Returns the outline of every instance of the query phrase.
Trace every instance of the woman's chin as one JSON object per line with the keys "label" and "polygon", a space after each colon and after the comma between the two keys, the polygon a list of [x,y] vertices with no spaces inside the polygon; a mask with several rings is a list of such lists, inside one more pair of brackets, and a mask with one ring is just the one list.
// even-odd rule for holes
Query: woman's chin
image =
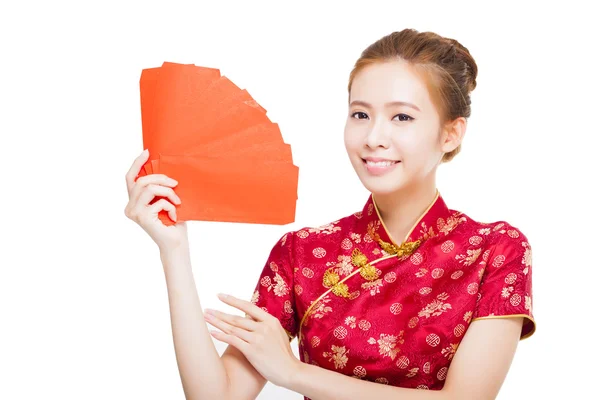
{"label": "woman's chin", "polygon": [[374,179],[371,177],[360,177],[364,187],[369,191],[375,195],[385,195],[397,192],[404,186],[404,182],[398,178],[394,179]]}

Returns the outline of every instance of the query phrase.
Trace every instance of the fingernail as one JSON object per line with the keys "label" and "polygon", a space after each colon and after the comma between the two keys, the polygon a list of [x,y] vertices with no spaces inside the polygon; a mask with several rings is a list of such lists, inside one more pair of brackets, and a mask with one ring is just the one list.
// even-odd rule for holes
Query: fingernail
{"label": "fingernail", "polygon": [[228,295],[227,295],[223,293],[218,293],[218,297],[224,299],[228,298]]}

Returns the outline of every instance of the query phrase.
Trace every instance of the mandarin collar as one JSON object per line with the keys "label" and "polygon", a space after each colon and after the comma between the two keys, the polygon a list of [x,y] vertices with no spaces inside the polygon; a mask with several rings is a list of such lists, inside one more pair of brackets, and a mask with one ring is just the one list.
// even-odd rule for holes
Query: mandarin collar
{"label": "mandarin collar", "polygon": [[382,219],[379,211],[372,194],[370,194],[362,210],[354,215],[358,218],[358,224],[359,232],[376,242],[379,246],[385,250],[387,244],[397,247],[404,243],[418,241],[422,242],[441,233],[446,234],[450,232],[458,223],[462,221],[458,212],[452,212],[447,206],[438,189],[436,187],[436,194],[434,199],[422,213],[417,220],[402,243],[394,243]]}

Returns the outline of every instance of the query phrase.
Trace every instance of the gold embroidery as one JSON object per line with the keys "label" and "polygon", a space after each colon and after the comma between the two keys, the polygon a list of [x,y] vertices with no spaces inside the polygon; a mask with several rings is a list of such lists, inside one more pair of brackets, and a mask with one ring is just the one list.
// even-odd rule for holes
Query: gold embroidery
{"label": "gold embroidery", "polygon": [[419,317],[423,317],[428,318],[432,316],[438,316],[442,314],[452,307],[450,303],[443,302],[448,299],[449,295],[445,292],[441,292],[443,293],[438,294],[436,298],[431,302],[424,307],[418,314]]}
{"label": "gold embroidery", "polygon": [[352,263],[356,266],[361,267],[365,265],[368,261],[367,257],[357,248],[355,248],[352,253]]}
{"label": "gold embroidery", "polygon": [[335,272],[331,270],[335,267],[330,267],[325,273],[323,279],[323,284],[325,287],[330,288],[335,295],[346,298],[349,297],[348,286],[345,284],[339,282],[339,275]]}
{"label": "gold embroidery", "polygon": [[332,288],[332,292],[336,295],[341,297],[345,297],[345,298],[349,297],[348,287],[346,284],[342,283],[338,283]]}
{"label": "gold embroidery", "polygon": [[331,268],[325,272],[325,273],[323,277],[323,285],[328,288],[333,286],[337,284],[339,281],[339,275],[331,270]]}
{"label": "gold embroidery", "polygon": [[422,241],[418,240],[411,242],[405,242],[398,246],[394,244],[389,243],[379,239],[378,242],[384,251],[389,254],[395,254],[399,259],[405,256],[410,255],[421,245]]}
{"label": "gold embroidery", "polygon": [[332,352],[323,352],[323,357],[328,357],[329,361],[333,361],[336,369],[344,368],[348,362],[348,358],[349,350],[347,350],[345,346],[339,346],[331,345]]}
{"label": "gold embroidery", "polygon": [[379,346],[379,354],[385,357],[390,357],[393,361],[400,351],[399,345],[404,344],[404,340],[403,336],[404,332],[403,330],[397,335],[380,333],[380,339],[375,339],[374,337],[370,337],[366,342],[373,345],[378,344]]}
{"label": "gold embroidery", "polygon": [[380,270],[379,270],[370,264],[367,264],[361,268],[360,275],[365,279],[369,281],[372,281],[378,278],[380,274]]}
{"label": "gold embroidery", "polygon": [[[329,298],[325,297],[321,297],[314,303],[312,303],[310,308],[311,310],[313,306],[316,306],[316,309],[311,313],[314,317],[315,318],[322,318],[328,314],[330,312],[334,309],[326,304],[332,300]],[[327,293],[332,289],[330,289],[325,293]]]}
{"label": "gold embroidery", "polygon": [[380,239],[377,240],[379,244],[384,251],[389,254],[395,254],[397,253],[397,249],[396,246],[390,243],[388,243]]}

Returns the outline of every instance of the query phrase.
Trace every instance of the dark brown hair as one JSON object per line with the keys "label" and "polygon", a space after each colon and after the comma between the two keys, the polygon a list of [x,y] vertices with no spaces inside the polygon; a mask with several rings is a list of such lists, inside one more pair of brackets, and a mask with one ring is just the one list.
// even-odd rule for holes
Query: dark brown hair
{"label": "dark brown hair", "polygon": [[[414,29],[405,29],[385,36],[370,45],[364,50],[351,71],[348,86],[348,103],[350,99],[350,91],[352,83],[357,73],[365,67],[374,63],[392,61],[399,59],[407,61],[418,75],[422,77],[428,88],[430,96],[440,115],[440,127],[449,122],[459,117],[470,118],[471,110],[470,92],[476,88],[477,66],[468,49],[454,39],[446,38],[432,32],[419,32]],[[447,162],[460,152],[461,144],[456,149],[443,155],[442,162]]]}

